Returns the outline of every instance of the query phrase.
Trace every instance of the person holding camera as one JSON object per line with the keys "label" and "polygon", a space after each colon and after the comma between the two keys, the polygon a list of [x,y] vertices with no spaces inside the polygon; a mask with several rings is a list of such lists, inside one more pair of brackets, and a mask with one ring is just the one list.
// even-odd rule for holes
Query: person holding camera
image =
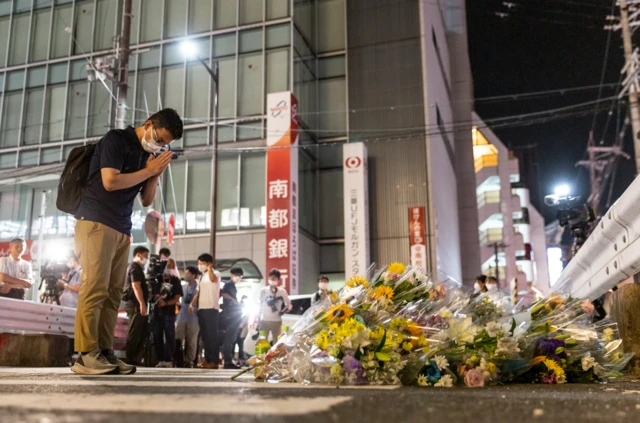
{"label": "person holding camera", "polygon": [[209,254],[205,253],[198,256],[198,270],[203,274],[200,280],[197,293],[191,303],[188,310],[190,314],[195,314],[197,309],[197,314],[205,351],[205,361],[201,367],[208,369],[218,369],[220,362],[220,347],[218,331],[219,326],[220,294],[220,289],[221,273],[213,269],[213,257]]}
{"label": "person holding camera", "polygon": [[192,266],[186,268],[184,273],[187,284],[183,286],[183,291],[184,295],[177,319],[176,338],[182,343],[184,340],[185,348],[185,367],[190,368],[194,366],[196,355],[198,336],[200,329],[197,315],[189,313],[189,308],[198,290],[197,280],[200,275],[199,270]]}
{"label": "person holding camera", "polygon": [[276,343],[281,333],[282,325],[282,315],[286,314],[292,307],[287,293],[285,289],[279,286],[281,282],[281,273],[276,269],[272,269],[269,274],[269,286],[261,289],[260,294],[260,313],[259,330],[267,332],[267,338],[271,332],[272,342]]}
{"label": "person holding camera", "polygon": [[162,275],[162,285],[160,292],[154,300],[155,304],[152,317],[153,339],[156,355],[158,362],[156,367],[165,368],[173,367],[173,353],[175,348],[176,330],[176,306],[183,295],[182,286],[180,279],[165,272]]}
{"label": "person holding camera", "polygon": [[71,256],[66,263],[70,270],[63,278],[57,281],[57,285],[63,289],[63,291],[59,298],[60,305],[67,307],[76,308],[78,303],[78,295],[81,285],[81,277],[82,269],[76,257],[72,252]]}
{"label": "person holding camera", "polygon": [[16,238],[10,241],[10,256],[0,258],[0,297],[11,298],[21,300],[25,300],[25,290],[31,287],[33,283],[32,270],[31,264],[22,258],[26,250],[26,241],[20,238]]}
{"label": "person holding camera", "polygon": [[113,350],[114,334],[126,276],[131,239],[133,205],[139,194],[144,208],[154,203],[159,178],[168,166],[174,154],[170,151],[160,152],[183,134],[183,121],[174,109],[164,109],[149,117],[142,125],[136,128],[130,127],[124,130],[111,130],[97,143],[89,165],[88,180],[75,216],[76,220],[74,239],[75,251],[82,266],[82,288],[79,294],[74,333],[75,350],[80,354],[71,371],[83,375],[97,375],[114,373],[129,374],[135,372],[135,366],[128,365],[118,359]]}
{"label": "person holding camera", "polygon": [[233,363],[234,348],[236,343],[242,320],[242,308],[237,299],[237,291],[236,284],[243,278],[243,269],[236,267],[230,270],[231,276],[231,280],[225,284],[221,292],[223,299],[223,317],[226,323],[225,337],[223,347],[224,369],[238,369],[241,368]]}
{"label": "person holding camera", "polygon": [[318,289],[312,298],[312,305],[320,301],[324,301],[331,293],[329,290],[329,280],[327,276],[321,275],[318,280]]}
{"label": "person holding camera", "polygon": [[148,262],[149,250],[143,246],[139,246],[134,249],[134,257],[132,263],[128,266],[124,288],[123,300],[123,305],[128,317],[129,323],[126,345],[126,356],[128,364],[137,365],[141,363],[146,341],[149,335],[148,306],[149,291],[144,272],[144,268]]}

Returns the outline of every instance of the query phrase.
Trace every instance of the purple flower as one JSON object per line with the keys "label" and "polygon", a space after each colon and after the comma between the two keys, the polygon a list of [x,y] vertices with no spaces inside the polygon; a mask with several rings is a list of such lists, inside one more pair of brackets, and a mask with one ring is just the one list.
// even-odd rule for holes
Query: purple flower
{"label": "purple flower", "polygon": [[566,357],[566,353],[565,355],[563,351],[561,354],[556,354],[556,350],[560,347],[565,348],[565,342],[561,340],[544,338],[542,338],[537,341],[537,348],[540,354],[537,355],[553,356],[554,360],[557,356]]}
{"label": "purple flower", "polygon": [[368,380],[366,376],[366,373],[361,363],[351,355],[346,355],[343,359],[343,369],[346,375],[346,383],[350,385],[360,385],[367,384]]}
{"label": "purple flower", "polygon": [[543,383],[548,384],[556,384],[557,382],[556,375],[554,374],[549,375],[547,374],[543,374],[542,377]]}

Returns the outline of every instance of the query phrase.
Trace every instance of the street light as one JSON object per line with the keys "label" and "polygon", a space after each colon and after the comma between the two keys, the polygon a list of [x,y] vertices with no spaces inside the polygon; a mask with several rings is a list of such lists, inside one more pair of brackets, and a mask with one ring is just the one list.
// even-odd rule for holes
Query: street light
{"label": "street light", "polygon": [[218,64],[216,61],[214,70],[198,55],[197,47],[193,42],[186,40],[181,45],[181,50],[187,59],[196,59],[203,65],[214,81],[214,94],[213,127],[211,133],[211,145],[212,149],[211,166],[211,187],[210,191],[211,197],[210,237],[210,252],[213,258],[213,262],[215,267],[216,247],[216,232],[217,200],[217,191],[216,187],[218,176],[217,155],[218,157],[218,97],[219,93]]}
{"label": "street light", "polygon": [[570,195],[571,193],[571,188],[568,184],[562,184],[557,186],[554,189],[554,194],[559,197],[565,197]]}

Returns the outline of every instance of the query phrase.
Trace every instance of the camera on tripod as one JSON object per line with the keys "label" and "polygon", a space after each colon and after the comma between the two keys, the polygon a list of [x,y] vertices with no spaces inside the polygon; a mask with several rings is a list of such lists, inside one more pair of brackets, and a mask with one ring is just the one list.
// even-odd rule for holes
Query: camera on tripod
{"label": "camera on tripod", "polygon": [[149,259],[149,263],[147,269],[147,279],[152,308],[160,299],[165,300],[169,300],[172,292],[172,284],[164,281],[164,272],[167,264],[167,260],[162,260],[159,255],[152,254]]}
{"label": "camera on tripod", "polygon": [[592,229],[592,225],[596,220],[596,216],[594,210],[579,196],[572,196],[566,195],[562,196],[556,195],[547,195],[544,200],[546,205],[551,207],[557,209],[557,218],[561,227],[569,227],[573,238],[572,254],[573,256],[584,243],[590,234]]}
{"label": "camera on tripod", "polygon": [[57,285],[58,280],[62,279],[64,274],[69,272],[70,270],[66,263],[67,262],[56,261],[52,262],[48,261],[41,267],[40,272],[41,281],[38,290],[42,289],[42,285],[46,283],[42,302],[52,304],[59,304],[59,295]]}

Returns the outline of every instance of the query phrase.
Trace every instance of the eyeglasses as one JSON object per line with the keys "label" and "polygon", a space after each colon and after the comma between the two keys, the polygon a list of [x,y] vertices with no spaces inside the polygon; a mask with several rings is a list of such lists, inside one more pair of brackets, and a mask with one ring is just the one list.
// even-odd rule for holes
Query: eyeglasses
{"label": "eyeglasses", "polygon": [[155,125],[152,124],[152,129],[154,136],[154,140],[156,143],[165,147],[172,143],[174,141],[172,140],[168,141],[168,142],[161,139],[158,135]]}

